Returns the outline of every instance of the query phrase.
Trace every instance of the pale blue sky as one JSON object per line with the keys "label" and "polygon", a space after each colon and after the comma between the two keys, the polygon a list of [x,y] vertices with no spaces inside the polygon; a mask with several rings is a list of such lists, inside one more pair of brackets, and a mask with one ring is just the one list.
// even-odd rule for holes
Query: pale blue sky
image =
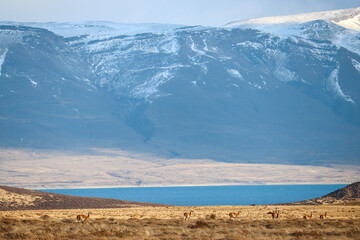
{"label": "pale blue sky", "polygon": [[299,13],[331,10],[360,7],[360,0],[0,0],[0,21],[22,21],[27,22],[31,21],[42,22],[54,21],[58,22],[77,21],[96,21],[100,20],[127,23],[168,23],[190,25],[197,25],[220,26],[232,21],[253,18],[270,16],[287,15]]}

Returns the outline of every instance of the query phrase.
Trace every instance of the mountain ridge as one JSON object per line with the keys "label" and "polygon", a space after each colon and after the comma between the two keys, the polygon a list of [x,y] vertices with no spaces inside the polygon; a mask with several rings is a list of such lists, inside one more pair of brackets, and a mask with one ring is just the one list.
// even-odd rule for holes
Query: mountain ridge
{"label": "mountain ridge", "polygon": [[[0,82],[3,86],[1,94],[1,132],[10,137],[1,139],[1,146],[38,146],[45,143],[60,147],[52,140],[59,138],[63,143],[73,139],[85,146],[100,144],[109,147],[123,147],[163,154],[167,157],[204,158],[230,162],[311,164],[315,165],[359,163],[360,135],[359,81],[360,75],[360,55],[353,49],[360,45],[359,35],[325,21],[315,21],[296,26],[296,34],[284,35],[245,28],[182,27],[164,26],[165,31],[126,35],[87,35],[82,32],[77,36],[66,37],[28,27],[26,37],[19,37],[16,42],[2,41],[0,52],[2,58]],[[1,39],[18,34],[22,27],[3,25],[0,34]],[[20,105],[12,105],[15,100],[29,106],[40,116],[51,116],[45,121],[30,116]],[[40,102],[56,102],[52,111],[41,105],[27,105],[34,100],[34,96],[39,96]],[[47,64],[55,59],[60,63],[50,70]],[[85,24],[78,26],[92,33],[92,27]],[[33,61],[28,53],[39,55],[39,61]],[[24,95],[17,94],[16,89],[31,91]],[[57,111],[66,111],[62,118],[58,118]]]}
{"label": "mountain ridge", "polygon": [[316,12],[295,14],[293,15],[277,16],[271,17],[257,18],[237,21],[233,21],[224,25],[226,27],[234,27],[242,25],[261,24],[267,25],[272,24],[286,24],[288,25],[297,24],[314,21],[315,20],[324,20],[332,22],[342,27],[358,31],[360,31],[360,7],[354,8],[337,10]]}

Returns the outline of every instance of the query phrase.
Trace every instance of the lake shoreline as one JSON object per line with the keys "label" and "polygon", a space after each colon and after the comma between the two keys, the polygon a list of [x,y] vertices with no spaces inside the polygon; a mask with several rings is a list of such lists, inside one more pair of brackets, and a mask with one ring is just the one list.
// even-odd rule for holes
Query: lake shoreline
{"label": "lake shoreline", "polygon": [[157,188],[180,187],[206,187],[229,186],[293,186],[300,185],[298,186],[313,185],[348,185],[352,183],[350,182],[341,182],[343,183],[335,182],[324,183],[308,182],[300,182],[292,183],[281,182],[277,183],[267,183],[255,184],[241,183],[237,183],[221,184],[223,183],[215,184],[196,184],[162,185],[153,184],[155,185],[148,184],[144,185],[122,185],[110,186],[106,185],[102,186],[87,186],[65,187],[61,186],[54,188],[28,188],[26,189],[41,191],[47,190],[78,189],[103,189],[126,188]]}
{"label": "lake shoreline", "polygon": [[335,184],[323,185],[319,184],[309,185],[296,185],[243,185],[199,186],[157,187],[141,187],[119,188],[58,189],[47,189],[42,191],[50,193],[64,194],[65,195],[86,197],[105,198],[138,202],[152,203],[169,205],[186,206],[205,206],[228,205],[250,205],[254,204],[259,205],[276,204],[280,204],[292,202],[296,202],[323,196],[346,186],[346,184]]}

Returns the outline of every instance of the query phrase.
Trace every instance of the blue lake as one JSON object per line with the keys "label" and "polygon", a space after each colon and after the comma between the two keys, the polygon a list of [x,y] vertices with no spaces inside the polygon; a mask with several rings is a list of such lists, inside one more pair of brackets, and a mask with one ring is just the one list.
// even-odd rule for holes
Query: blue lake
{"label": "blue lake", "polygon": [[204,205],[248,205],[252,204],[261,205],[299,201],[319,197],[346,186],[347,185],[244,185],[237,186],[205,186],[183,187],[144,187],[122,188],[107,188],[85,189],[50,189],[41,191],[77,196],[108,198],[133,201],[156,203],[185,206]]}

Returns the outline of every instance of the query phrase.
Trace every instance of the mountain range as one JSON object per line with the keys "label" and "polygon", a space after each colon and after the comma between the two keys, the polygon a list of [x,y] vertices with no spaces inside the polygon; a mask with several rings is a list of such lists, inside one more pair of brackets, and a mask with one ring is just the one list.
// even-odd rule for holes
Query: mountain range
{"label": "mountain range", "polygon": [[74,148],[109,147],[164,156],[171,158],[204,158],[229,162],[306,164],[318,165],[337,164],[359,164],[360,149],[360,8],[344,10],[232,22],[221,27],[187,26],[163,24],[122,24],[107,22],[56,23],[32,23],[0,22],[0,146],[53,149]]}

